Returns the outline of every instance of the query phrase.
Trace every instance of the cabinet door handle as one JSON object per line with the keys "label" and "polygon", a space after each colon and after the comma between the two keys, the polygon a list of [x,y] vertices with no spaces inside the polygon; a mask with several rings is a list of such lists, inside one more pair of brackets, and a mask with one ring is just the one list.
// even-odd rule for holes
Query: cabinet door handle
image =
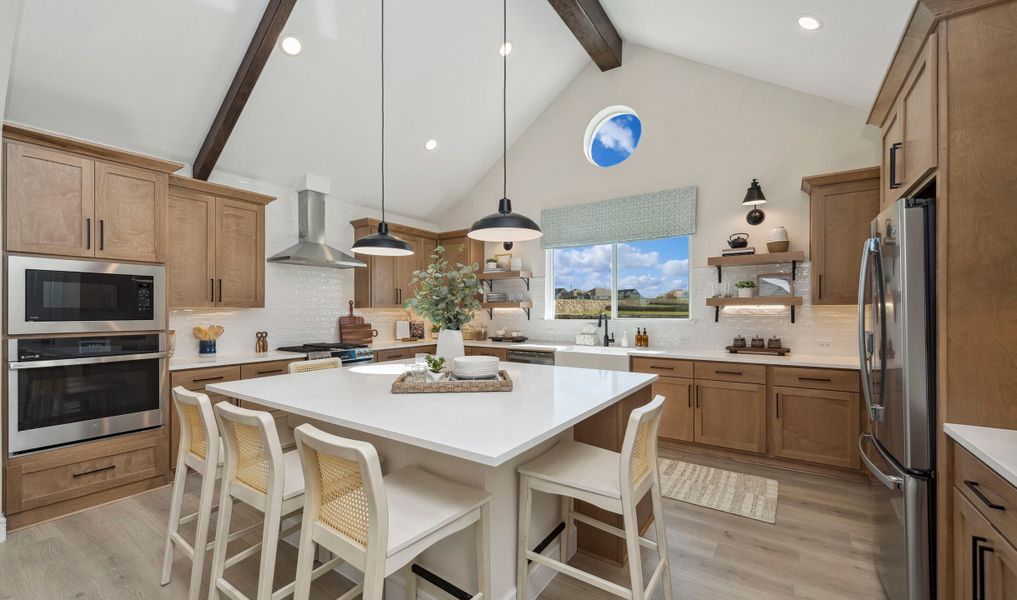
{"label": "cabinet door handle", "polygon": [[891,144],[890,151],[889,180],[889,189],[896,189],[901,187],[902,183],[897,181],[897,163],[898,153],[902,146],[901,142]]}
{"label": "cabinet door handle", "polygon": [[196,379],[192,380],[193,383],[197,383],[213,381],[218,381],[224,379],[224,376],[214,376]]}
{"label": "cabinet door handle", "polygon": [[214,278],[210,278],[210,302],[214,303],[215,301],[215,282]]}
{"label": "cabinet door handle", "polygon": [[822,283],[823,281],[822,276],[823,278],[822,274],[818,274],[818,298],[821,299],[823,298],[823,287]]}
{"label": "cabinet door handle", "polygon": [[780,419],[781,396],[780,394],[776,394],[775,398],[776,402],[776,419]]}
{"label": "cabinet door handle", "polygon": [[92,231],[91,218],[86,218],[86,249],[91,249],[92,243]]}
{"label": "cabinet door handle", "polygon": [[986,600],[985,561],[985,554],[989,552],[994,552],[993,548],[987,545],[987,539],[979,536],[972,536],[972,549],[971,553],[972,567],[972,600]]}
{"label": "cabinet door handle", "polygon": [[688,407],[692,409],[692,386],[687,386],[688,403]]}
{"label": "cabinet door handle", "polygon": [[700,409],[701,405],[701,395],[700,390],[701,386],[696,385],[695,402],[695,407]]}
{"label": "cabinet door handle", "polygon": [[218,280],[218,287],[219,285],[218,294],[218,302],[222,302],[223,287],[223,283],[221,278],[219,279]]}
{"label": "cabinet door handle", "polygon": [[102,467],[71,474],[73,478],[76,478],[88,475],[106,471],[113,470],[116,468],[116,465],[110,465]]}
{"label": "cabinet door handle", "polygon": [[975,481],[965,480],[964,483],[967,488],[983,503],[989,508],[996,510],[1002,511],[1006,510],[1005,506],[994,503],[986,497],[979,487],[979,483]]}
{"label": "cabinet door handle", "polygon": [[99,238],[100,236],[99,245],[99,251],[104,250],[104,220],[100,218],[99,223]]}

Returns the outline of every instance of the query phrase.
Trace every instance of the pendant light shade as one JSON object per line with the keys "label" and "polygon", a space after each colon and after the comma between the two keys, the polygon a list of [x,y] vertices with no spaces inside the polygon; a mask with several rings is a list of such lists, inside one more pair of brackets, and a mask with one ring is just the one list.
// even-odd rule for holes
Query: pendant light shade
{"label": "pendant light shade", "polygon": [[[487,242],[513,242],[526,241],[540,238],[543,234],[536,222],[526,216],[512,212],[511,203],[507,196],[507,66],[508,52],[502,52],[503,68],[503,195],[499,202],[498,212],[487,215],[474,223],[467,234],[470,238]],[[507,46],[507,1],[503,0],[503,48]]]}
{"label": "pendant light shade", "polygon": [[356,240],[352,247],[353,252],[359,254],[382,256],[406,256],[414,254],[410,245],[405,241],[389,233],[389,228],[385,218],[385,87],[384,64],[384,0],[381,0],[381,192],[382,218],[379,224],[377,233],[366,236]]}

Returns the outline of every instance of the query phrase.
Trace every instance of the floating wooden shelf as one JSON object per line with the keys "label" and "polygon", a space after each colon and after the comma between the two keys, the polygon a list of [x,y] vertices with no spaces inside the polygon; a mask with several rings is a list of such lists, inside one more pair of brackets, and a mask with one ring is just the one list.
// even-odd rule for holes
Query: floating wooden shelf
{"label": "floating wooden shelf", "polygon": [[795,323],[795,307],[803,305],[803,298],[799,296],[755,296],[748,298],[707,298],[706,305],[715,307],[715,322],[719,322],[719,316],[720,308],[727,306],[786,306],[791,308],[791,322]]}
{"label": "floating wooden shelf", "polygon": [[482,302],[482,308],[488,311],[489,317],[493,319],[493,309],[520,309],[525,311],[528,321],[530,318],[531,309],[533,304],[532,301],[516,301],[512,302]]}
{"label": "floating wooden shelf", "polygon": [[804,251],[793,251],[789,252],[770,253],[729,256],[708,257],[707,266],[716,266],[718,275],[718,283],[722,282],[722,267],[749,266],[792,263],[792,279],[796,279],[797,262],[804,262],[805,256]]}
{"label": "floating wooden shelf", "polygon": [[525,284],[527,291],[530,291],[530,279],[533,273],[526,271],[494,271],[490,272],[481,272],[476,274],[478,279],[483,283],[486,283],[490,291],[493,291],[493,282],[497,280],[517,279],[521,279]]}

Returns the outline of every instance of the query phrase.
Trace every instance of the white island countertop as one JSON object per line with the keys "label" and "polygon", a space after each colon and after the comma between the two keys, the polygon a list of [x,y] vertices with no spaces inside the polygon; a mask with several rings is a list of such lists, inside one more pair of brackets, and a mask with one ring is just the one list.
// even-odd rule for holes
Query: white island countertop
{"label": "white island countertop", "polygon": [[[658,347],[646,348],[611,346],[579,346],[565,342],[545,341],[528,341],[520,343],[498,342],[487,340],[465,340],[464,345],[468,347],[501,348],[529,351],[545,351],[552,352],[561,351],[619,354],[626,354],[633,357],[666,358],[673,359],[711,361],[796,367],[825,368],[859,370],[860,363],[857,356],[816,355],[790,353],[784,356],[756,354],[733,354],[725,350],[679,349]],[[392,341],[374,342],[371,346],[375,351],[393,349],[435,345],[437,340],[422,340],[411,342]]]}
{"label": "white island countertop", "polygon": [[411,394],[392,394],[390,387],[406,365],[401,362],[388,362],[208,385],[209,391],[445,454],[489,466],[497,467],[652,383],[657,375],[502,362],[514,383],[512,392]]}
{"label": "white island countertop", "polygon": [[1017,487],[1017,430],[945,423],[944,428],[945,433],[964,448],[970,452],[1013,486]]}

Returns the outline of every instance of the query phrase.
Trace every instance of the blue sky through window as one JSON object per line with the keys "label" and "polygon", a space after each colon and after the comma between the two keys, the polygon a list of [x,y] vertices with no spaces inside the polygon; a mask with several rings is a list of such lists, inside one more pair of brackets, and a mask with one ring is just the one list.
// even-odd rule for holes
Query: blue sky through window
{"label": "blue sky through window", "polygon": [[617,115],[603,122],[597,129],[590,143],[590,156],[593,162],[602,167],[610,167],[626,160],[632,153],[638,145],[641,135],[641,122],[635,114],[628,113]]}

